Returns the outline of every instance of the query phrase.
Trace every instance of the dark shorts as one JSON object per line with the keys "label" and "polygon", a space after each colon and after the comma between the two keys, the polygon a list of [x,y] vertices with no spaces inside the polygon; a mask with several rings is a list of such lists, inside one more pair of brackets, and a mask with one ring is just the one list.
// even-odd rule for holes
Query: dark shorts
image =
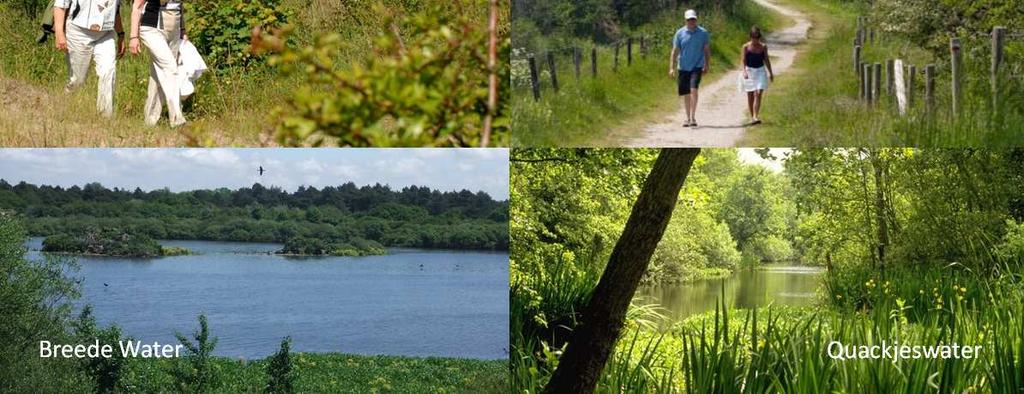
{"label": "dark shorts", "polygon": [[691,89],[698,89],[701,81],[703,69],[693,69],[695,70],[686,71],[680,70],[677,74],[678,95],[682,96],[690,94]]}

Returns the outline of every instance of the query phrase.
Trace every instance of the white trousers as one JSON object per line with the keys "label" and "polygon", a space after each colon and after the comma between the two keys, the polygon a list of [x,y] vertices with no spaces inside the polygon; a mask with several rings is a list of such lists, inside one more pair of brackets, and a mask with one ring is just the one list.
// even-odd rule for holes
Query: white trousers
{"label": "white trousers", "polygon": [[69,71],[69,78],[64,90],[69,92],[81,86],[86,80],[89,69],[90,61],[95,62],[95,69],[98,79],[97,108],[100,113],[108,117],[113,116],[113,97],[116,69],[117,46],[115,31],[93,31],[68,23],[65,30],[67,42],[67,50],[66,59]]}
{"label": "white trousers", "polygon": [[[149,125],[154,125],[159,121],[164,106],[166,105],[171,126],[178,126],[186,122],[181,109],[180,90],[177,74],[178,62],[177,58],[181,41],[179,23],[174,23],[175,29],[160,29],[144,26],[140,30],[140,39],[147,48],[151,57],[150,75],[145,110],[145,122]],[[165,25],[167,20],[165,12]]]}

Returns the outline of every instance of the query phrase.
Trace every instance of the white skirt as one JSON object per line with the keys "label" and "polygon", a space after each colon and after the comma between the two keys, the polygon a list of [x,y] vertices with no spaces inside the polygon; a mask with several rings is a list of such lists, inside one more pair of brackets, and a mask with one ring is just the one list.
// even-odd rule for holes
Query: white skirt
{"label": "white skirt", "polygon": [[740,73],[738,83],[740,92],[753,92],[759,90],[766,90],[769,83],[768,73],[765,66],[757,68],[747,68],[748,78],[744,78],[742,73]]}

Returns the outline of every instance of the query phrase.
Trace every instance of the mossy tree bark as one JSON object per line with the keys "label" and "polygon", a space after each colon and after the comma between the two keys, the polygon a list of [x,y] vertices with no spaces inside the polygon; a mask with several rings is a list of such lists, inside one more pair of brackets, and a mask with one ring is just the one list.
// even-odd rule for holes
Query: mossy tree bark
{"label": "mossy tree bark", "polygon": [[700,149],[688,148],[684,149],[663,149],[644,183],[643,188],[633,207],[623,232],[613,250],[606,268],[591,298],[581,314],[580,320],[552,378],[544,389],[544,393],[592,393],[623,326],[628,307],[653,254],[670,220],[681,188]]}

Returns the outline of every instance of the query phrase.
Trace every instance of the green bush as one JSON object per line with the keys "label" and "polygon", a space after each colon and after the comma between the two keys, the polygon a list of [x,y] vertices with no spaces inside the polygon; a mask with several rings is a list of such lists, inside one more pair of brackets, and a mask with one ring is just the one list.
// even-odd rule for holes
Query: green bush
{"label": "green bush", "polygon": [[187,13],[187,32],[190,40],[194,43],[206,62],[213,68],[248,67],[262,62],[262,57],[254,54],[249,50],[254,27],[267,30],[285,25],[290,15],[281,5],[281,0],[205,0],[188,4]]}
{"label": "green bush", "polygon": [[268,383],[263,392],[270,393],[293,393],[296,375],[293,369],[290,353],[290,347],[291,337],[286,337],[281,343],[279,351],[272,356],[267,366]]}
{"label": "green bush", "polygon": [[[109,393],[117,391],[127,360],[120,351],[113,351],[110,357],[84,358],[80,359],[83,369],[92,377],[95,384],[95,393]],[[111,346],[117,350],[121,339],[121,330],[115,325],[104,328],[98,328],[90,305],[86,305],[80,314],[78,319],[72,323],[74,334],[80,343],[91,343],[95,340],[99,340],[101,344]]]}
{"label": "green bush", "polygon": [[212,357],[212,352],[218,341],[217,337],[210,338],[206,315],[199,315],[200,328],[193,334],[194,342],[181,333],[176,332],[175,335],[181,345],[185,347],[187,353],[175,366],[173,373],[176,388],[183,393],[201,393],[215,389],[220,386],[219,370]]}

